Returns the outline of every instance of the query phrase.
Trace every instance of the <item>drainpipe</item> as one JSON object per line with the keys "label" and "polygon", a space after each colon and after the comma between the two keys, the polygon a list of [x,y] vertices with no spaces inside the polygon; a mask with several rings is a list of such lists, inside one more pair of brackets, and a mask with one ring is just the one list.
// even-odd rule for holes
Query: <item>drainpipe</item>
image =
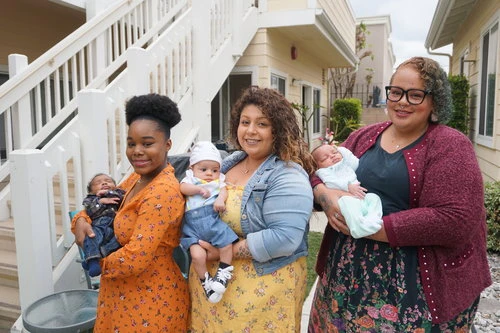
{"label": "drainpipe", "polygon": [[449,59],[449,71],[448,76],[451,76],[452,74],[452,55],[447,53],[432,52],[430,49],[430,47],[427,47],[427,53],[431,55],[443,56],[447,56]]}

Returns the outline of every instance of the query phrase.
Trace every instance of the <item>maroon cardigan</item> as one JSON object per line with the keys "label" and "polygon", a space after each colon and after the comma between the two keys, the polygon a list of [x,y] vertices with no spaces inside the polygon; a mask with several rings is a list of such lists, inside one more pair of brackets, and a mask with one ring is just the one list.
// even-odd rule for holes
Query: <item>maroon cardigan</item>
{"label": "maroon cardigan", "polygon": [[[461,133],[447,126],[431,124],[420,143],[412,148],[403,150],[408,170],[410,182],[410,209],[391,214],[383,217],[384,226],[391,247],[408,246],[418,247],[420,274],[426,301],[432,315],[432,322],[436,324],[449,321],[472,304],[482,291],[492,283],[487,259],[486,244],[486,219],[485,214],[483,180],[472,145],[469,139]],[[377,138],[391,123],[385,122],[364,127],[352,133],[343,145],[359,157],[375,144]],[[338,234],[331,226],[327,225],[318,256],[316,270],[319,276],[323,276],[330,246]]]}

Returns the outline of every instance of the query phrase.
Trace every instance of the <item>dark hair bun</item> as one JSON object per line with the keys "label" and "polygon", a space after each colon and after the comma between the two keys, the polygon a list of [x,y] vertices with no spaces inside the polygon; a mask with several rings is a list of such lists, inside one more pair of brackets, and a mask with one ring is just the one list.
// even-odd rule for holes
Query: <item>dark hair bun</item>
{"label": "dark hair bun", "polygon": [[125,107],[126,119],[127,125],[130,125],[135,119],[142,118],[156,119],[162,122],[166,127],[171,128],[178,124],[182,120],[176,103],[166,96],[153,93],[150,94],[135,96],[128,100]]}

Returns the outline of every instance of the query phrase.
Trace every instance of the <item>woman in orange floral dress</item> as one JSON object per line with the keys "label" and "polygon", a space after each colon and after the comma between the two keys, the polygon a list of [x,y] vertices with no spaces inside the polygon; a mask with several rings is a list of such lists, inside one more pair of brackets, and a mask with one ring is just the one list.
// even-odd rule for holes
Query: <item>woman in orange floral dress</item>
{"label": "woman in orange floral dress", "polygon": [[[175,104],[168,97],[155,94],[132,97],[126,104],[126,120],[129,127],[127,141],[127,157],[134,169],[133,173],[118,186],[127,192],[114,220],[114,229],[117,240],[123,247],[101,260],[102,273],[101,278],[96,322],[94,332],[186,332],[189,308],[189,297],[187,284],[173,258],[173,250],[179,243],[184,206],[184,200],[179,188],[179,184],[174,175],[174,168],[168,163],[167,154],[171,147],[170,129],[178,123],[181,117]],[[72,221],[77,244],[81,245],[85,236],[93,237],[90,221],[83,210]]]}

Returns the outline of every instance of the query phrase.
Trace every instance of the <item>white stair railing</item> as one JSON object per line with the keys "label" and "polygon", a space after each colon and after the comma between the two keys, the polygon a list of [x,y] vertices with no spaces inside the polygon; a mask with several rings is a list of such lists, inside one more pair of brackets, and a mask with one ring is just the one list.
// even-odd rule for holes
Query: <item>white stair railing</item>
{"label": "white stair railing", "polygon": [[[0,87],[0,117],[5,127],[0,133],[5,144],[4,159],[0,158],[0,181],[7,179],[9,175],[8,163],[10,154],[14,149],[38,148],[69,119],[78,111],[76,101],[77,92],[86,88],[100,88],[106,85],[124,65],[126,60],[125,51],[131,47],[143,47],[157,38],[162,31],[179,15],[188,8],[188,0],[123,0],[109,7],[100,15],[96,16],[60,42]],[[8,194],[0,192],[0,211],[7,211]],[[9,186],[2,191],[10,191]]]}
{"label": "white stair railing", "polygon": [[[11,154],[14,158],[11,178],[20,184],[12,194],[13,209],[12,213],[15,222],[20,284],[21,305],[22,309],[33,301],[54,291],[63,280],[65,288],[69,288],[74,275],[74,262],[66,258],[68,253],[75,255],[76,251],[68,251],[68,247],[74,246],[67,212],[79,207],[85,191],[84,180],[98,172],[109,171],[114,178],[120,180],[130,169],[125,153],[126,131],[124,108],[126,100],[134,95],[153,92],[167,95],[177,102],[183,119],[172,131],[173,148],[169,154],[184,153],[201,134],[201,128],[209,126],[200,115],[210,113],[210,101],[218,90],[212,83],[221,84],[236,62],[234,52],[241,53],[257,29],[255,12],[251,3],[245,0],[232,7],[231,23],[225,27],[234,28],[219,45],[215,55],[210,54],[212,40],[208,38],[201,43],[194,37],[200,30],[210,34],[211,21],[215,18],[209,14],[198,20],[198,15],[214,4],[225,0],[213,0],[209,3],[204,0],[194,0],[193,7],[188,7],[185,1],[170,2],[178,5],[174,20],[158,23],[161,27],[151,27],[150,31],[155,31],[154,38],[148,35],[144,47],[131,46],[122,54],[124,69],[111,80],[104,80],[104,73],[98,73],[85,89],[80,89],[69,103],[79,112],[41,149],[27,149],[15,150]],[[32,276],[47,277],[51,271],[50,284],[36,284],[36,290],[26,284]],[[33,190],[28,179],[32,175],[37,178],[37,191],[43,191],[37,198],[27,197],[23,194]],[[48,256],[33,252],[47,247],[52,250]],[[56,226],[56,210],[62,215],[61,228]],[[133,3],[164,3],[159,0],[129,1]],[[38,241],[31,231],[22,236],[26,230],[41,231]],[[69,185],[69,177],[77,182],[72,190]],[[33,245],[23,249],[23,244],[30,241]],[[208,63],[218,68],[204,67]],[[202,105],[204,109],[197,109],[194,105]],[[204,61],[194,57],[206,56]],[[41,263],[33,266],[33,260]],[[209,89],[204,89],[210,83]]]}

